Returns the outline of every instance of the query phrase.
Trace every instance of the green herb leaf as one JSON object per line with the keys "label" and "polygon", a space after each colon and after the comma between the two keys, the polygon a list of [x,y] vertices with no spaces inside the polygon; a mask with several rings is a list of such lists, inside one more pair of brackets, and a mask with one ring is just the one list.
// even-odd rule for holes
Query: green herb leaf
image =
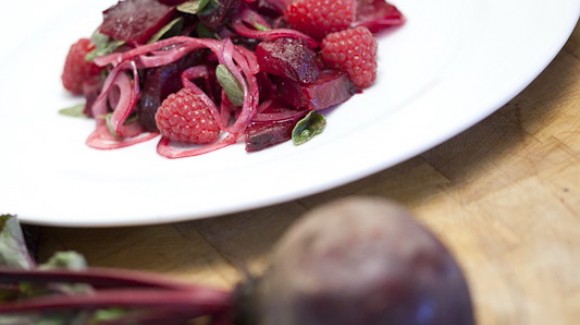
{"label": "green herb leaf", "polygon": [[121,318],[127,314],[127,311],[123,309],[119,308],[109,308],[111,309],[106,309],[98,310],[94,313],[93,318],[93,323],[97,324],[101,322],[104,322],[116,320]]}
{"label": "green herb leaf", "polygon": [[83,102],[82,104],[78,104],[70,107],[64,108],[59,110],[59,114],[66,116],[78,118],[87,118],[87,117],[84,113],[85,104]]}
{"label": "green herb leaf", "polygon": [[252,24],[252,25],[256,30],[261,31],[269,31],[272,29],[266,26],[255,22],[255,23]]}
{"label": "green herb leaf", "polygon": [[206,5],[202,6],[204,7],[199,11],[199,15],[210,15],[215,12],[215,11],[221,9],[219,8],[224,6],[220,0],[208,0]]}
{"label": "green herb leaf", "polygon": [[177,10],[181,12],[195,15],[204,9],[210,1],[211,0],[192,0],[190,1],[184,2],[184,3],[178,6],[177,5]]}
{"label": "green herb leaf", "polygon": [[72,251],[62,251],[55,254],[45,263],[38,267],[41,269],[60,269],[81,270],[87,268],[87,263],[84,257],[80,254],[76,252]]}
{"label": "green herb leaf", "polygon": [[295,145],[299,145],[304,143],[310,140],[315,136],[323,132],[326,125],[326,120],[323,115],[315,111],[312,111],[297,123],[293,130],[292,135],[292,139]]}
{"label": "green herb leaf", "polygon": [[11,215],[0,215],[0,266],[13,267],[13,268],[28,269],[35,267],[35,263],[29,254],[25,241],[22,230],[16,217]]}
{"label": "green herb leaf", "polygon": [[114,52],[118,48],[127,42],[120,40],[112,40],[106,35],[100,33],[96,30],[91,37],[91,42],[95,45],[95,49],[87,54],[85,58],[86,61],[93,61],[97,57],[103,56]]}
{"label": "green herb leaf", "polygon": [[166,38],[177,35],[181,30],[183,26],[183,19],[182,17],[178,17],[173,20],[163,27],[155,34],[150,38],[149,43],[153,43],[158,41],[164,38]]}
{"label": "green herb leaf", "polygon": [[235,78],[233,74],[225,65],[219,64],[216,69],[216,74],[218,81],[224,90],[230,102],[235,106],[242,106],[244,101],[244,90],[242,86],[239,81]]}

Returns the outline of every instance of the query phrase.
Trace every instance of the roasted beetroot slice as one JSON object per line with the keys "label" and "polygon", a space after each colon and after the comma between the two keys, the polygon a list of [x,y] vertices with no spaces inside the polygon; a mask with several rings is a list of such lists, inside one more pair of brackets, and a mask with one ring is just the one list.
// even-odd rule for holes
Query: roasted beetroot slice
{"label": "roasted beetroot slice", "polygon": [[292,131],[297,123],[308,114],[308,110],[297,110],[289,108],[285,105],[277,101],[270,101],[267,107],[257,114],[246,130],[246,152],[252,152],[261,150],[292,139]]}
{"label": "roasted beetroot slice", "polygon": [[305,108],[309,110],[322,110],[343,103],[359,91],[356,87],[345,73],[333,70],[327,70],[322,72],[317,80],[310,84],[304,85],[288,79],[280,79],[278,86],[280,100],[293,107],[300,108]]}
{"label": "roasted beetroot slice", "polygon": [[246,152],[252,152],[262,150],[287,141],[291,139],[292,135],[292,131],[297,122],[293,120],[285,120],[281,121],[259,122],[252,122],[248,127],[246,131]]}
{"label": "roasted beetroot slice", "polygon": [[286,9],[293,1],[294,0],[258,0],[257,2],[257,6],[260,11],[264,10],[270,12],[274,12],[279,14],[283,14]]}
{"label": "roasted beetroot slice", "polygon": [[239,8],[242,0],[218,0],[216,1],[210,1],[207,8],[203,10],[197,15],[203,25],[211,30],[216,30],[228,23],[230,19],[236,12]]}
{"label": "roasted beetroot slice", "polygon": [[310,83],[316,80],[320,73],[319,65],[315,51],[308,48],[299,40],[290,38],[281,38],[273,41],[265,41],[260,43],[256,49],[256,55],[261,71],[302,83]]}
{"label": "roasted beetroot slice", "polygon": [[85,99],[85,106],[83,112],[87,117],[93,117],[92,107],[97,98],[98,97],[103,86],[104,80],[102,76],[95,76],[84,82],[82,87],[83,95]]}
{"label": "roasted beetroot slice", "polygon": [[163,4],[156,0],[123,0],[103,12],[103,22],[98,30],[102,33],[118,40],[123,40],[131,44],[144,44],[161,28],[171,20],[175,12],[175,7]]}
{"label": "roasted beetroot slice", "polygon": [[158,0],[160,3],[171,6],[175,6],[183,3],[189,0]]}
{"label": "roasted beetroot slice", "polygon": [[359,0],[357,12],[357,25],[366,26],[372,33],[377,33],[389,27],[400,25],[405,21],[403,14],[393,5],[384,0]]}
{"label": "roasted beetroot slice", "polygon": [[171,94],[176,92],[183,87],[181,80],[181,73],[186,69],[199,63],[204,56],[204,51],[197,51],[176,62],[163,66],[145,71],[143,78],[143,82],[140,99],[137,108],[140,124],[147,130],[153,132],[159,132],[155,120],[155,115],[163,100]]}

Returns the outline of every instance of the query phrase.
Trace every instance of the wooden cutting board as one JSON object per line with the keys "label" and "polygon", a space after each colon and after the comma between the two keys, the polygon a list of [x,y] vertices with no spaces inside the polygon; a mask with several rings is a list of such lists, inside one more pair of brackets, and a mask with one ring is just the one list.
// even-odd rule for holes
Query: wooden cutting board
{"label": "wooden cutting board", "polygon": [[523,92],[494,114],[474,127],[426,153],[372,176],[334,190],[288,203],[212,219],[163,225],[110,229],[81,229],[41,228],[41,256],[45,258],[56,250],[71,249],[83,253],[92,265],[146,270],[165,274],[188,281],[230,288],[241,278],[240,266],[258,273],[263,267],[273,244],[293,221],[310,208],[336,198],[349,195],[374,195],[396,199],[406,205],[451,248],[466,272],[474,299],[479,324],[580,324],[580,27],[576,29],[570,40],[550,66]]}

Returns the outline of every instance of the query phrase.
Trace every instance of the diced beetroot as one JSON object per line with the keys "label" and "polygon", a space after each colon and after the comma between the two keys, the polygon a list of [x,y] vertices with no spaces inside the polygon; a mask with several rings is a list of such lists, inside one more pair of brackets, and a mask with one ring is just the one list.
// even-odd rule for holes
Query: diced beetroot
{"label": "diced beetroot", "polygon": [[200,62],[203,51],[197,51],[176,62],[156,68],[146,70],[143,76],[142,86],[140,99],[137,107],[137,111],[140,123],[149,131],[157,132],[158,130],[155,120],[155,115],[163,100],[171,94],[176,92],[183,87],[181,80],[181,73],[186,69],[195,64]]}
{"label": "diced beetroot", "polygon": [[167,24],[172,18],[175,12],[175,7],[166,5],[161,3],[157,0],[123,0],[103,12],[103,22],[99,28],[100,32],[113,38],[119,40],[124,40],[131,44],[144,44],[161,28]]}
{"label": "diced beetroot", "polygon": [[362,25],[367,27],[371,32],[376,33],[386,28],[402,24],[404,22],[404,18],[401,12],[393,5],[384,0],[358,0],[357,17],[357,25]]}
{"label": "diced beetroot", "polygon": [[183,3],[189,0],[158,0],[160,3],[172,6],[175,6]]}
{"label": "diced beetroot", "polygon": [[245,148],[247,152],[253,152],[265,149],[284,142],[289,141],[292,137],[292,132],[297,122],[292,120],[286,120],[284,121],[262,122],[252,122],[246,130],[246,146]]}
{"label": "diced beetroot", "polygon": [[83,112],[87,117],[93,117],[92,107],[97,98],[98,97],[103,86],[104,80],[102,76],[95,76],[84,82],[82,87],[83,95],[85,99],[85,106]]}
{"label": "diced beetroot", "polygon": [[294,0],[259,0],[257,1],[258,5],[258,8],[263,10],[272,11],[277,13],[282,14],[286,9],[293,1]]}
{"label": "diced beetroot", "polygon": [[246,131],[246,146],[245,148],[247,152],[255,152],[275,145],[290,140],[292,135],[292,131],[297,121],[285,120],[287,121],[261,122],[252,122],[248,127]]}
{"label": "diced beetroot", "polygon": [[304,85],[288,79],[280,80],[278,86],[280,99],[290,106],[298,108],[305,108],[311,110],[321,110],[343,103],[355,94],[358,90],[346,73],[333,70],[326,70],[322,72],[317,80],[310,84]]}
{"label": "diced beetroot", "polygon": [[307,110],[299,110],[291,109],[278,102],[272,101],[264,110],[257,114],[253,121],[246,130],[246,151],[251,152],[258,151],[286,141],[290,140],[292,136],[292,132],[295,126],[308,112]]}
{"label": "diced beetroot", "polygon": [[320,73],[317,57],[315,52],[307,47],[299,40],[290,38],[282,38],[272,41],[265,41],[260,43],[256,49],[256,54],[258,62],[262,71],[278,76],[287,78],[302,83],[310,83],[316,80]]}
{"label": "diced beetroot", "polygon": [[217,2],[210,1],[209,5],[214,7],[210,9],[208,8],[203,10],[197,15],[203,25],[211,30],[216,30],[228,23],[232,15],[237,11],[241,4],[241,0],[217,0]]}

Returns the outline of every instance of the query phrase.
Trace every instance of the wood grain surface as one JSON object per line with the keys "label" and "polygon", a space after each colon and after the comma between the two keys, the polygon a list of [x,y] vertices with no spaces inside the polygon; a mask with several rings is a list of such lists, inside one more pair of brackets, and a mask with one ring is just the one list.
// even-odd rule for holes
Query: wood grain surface
{"label": "wood grain surface", "polygon": [[580,324],[580,27],[577,27],[570,40],[552,63],[529,87],[494,114],[472,128],[435,148],[396,166],[361,180],[333,190],[285,204],[204,220],[162,225],[107,229],[41,228],[41,257],[45,258],[56,250],[75,250],[85,254],[91,265],[145,270],[169,275],[183,280],[230,288],[242,277],[241,266],[257,273],[264,267],[273,244],[293,221],[310,208],[333,199],[349,195],[375,195],[394,199],[406,205],[450,247],[465,270],[472,292],[479,324]]}

